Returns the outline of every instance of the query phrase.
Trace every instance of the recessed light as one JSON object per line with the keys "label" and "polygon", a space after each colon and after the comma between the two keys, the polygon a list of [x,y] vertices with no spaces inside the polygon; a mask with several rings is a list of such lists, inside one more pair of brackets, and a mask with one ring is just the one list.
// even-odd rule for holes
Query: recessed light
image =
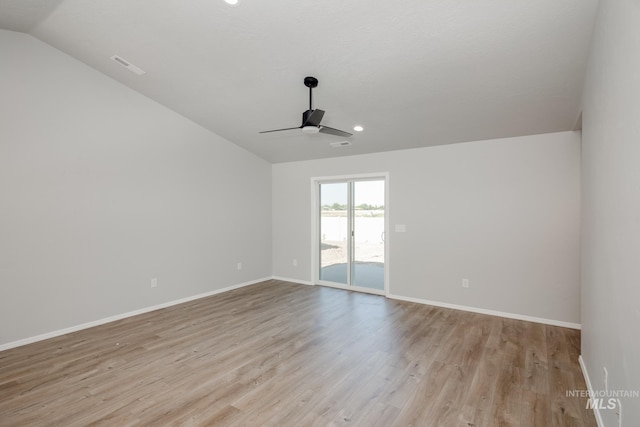
{"label": "recessed light", "polygon": [[238,4],[239,0],[223,0],[228,4],[234,6]]}
{"label": "recessed light", "polygon": [[359,132],[363,131],[364,128],[362,126],[358,125],[357,125],[353,127],[354,131]]}

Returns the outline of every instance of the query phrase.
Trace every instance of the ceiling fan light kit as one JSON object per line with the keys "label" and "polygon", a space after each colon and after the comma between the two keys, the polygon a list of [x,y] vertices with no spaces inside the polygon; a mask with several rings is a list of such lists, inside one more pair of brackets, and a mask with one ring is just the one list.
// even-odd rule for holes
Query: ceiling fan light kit
{"label": "ceiling fan light kit", "polygon": [[319,127],[315,126],[305,126],[301,129],[303,133],[308,134],[314,134],[319,133],[320,130]]}
{"label": "ceiling fan light kit", "polygon": [[304,78],[304,85],[309,88],[309,109],[302,113],[302,122],[301,126],[297,127],[278,129],[259,132],[262,133],[268,133],[296,129],[301,129],[303,133],[308,134],[323,133],[343,137],[349,137],[353,134],[341,130],[321,125],[321,121],[325,112],[319,109],[313,109],[312,95],[312,91],[318,84],[317,78],[309,76]]}

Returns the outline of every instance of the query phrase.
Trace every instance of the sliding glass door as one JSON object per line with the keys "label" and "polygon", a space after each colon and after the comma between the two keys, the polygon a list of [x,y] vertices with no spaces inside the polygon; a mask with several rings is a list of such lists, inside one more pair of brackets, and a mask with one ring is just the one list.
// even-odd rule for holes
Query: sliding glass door
{"label": "sliding glass door", "polygon": [[384,253],[385,214],[384,205],[384,181],[380,180],[370,181],[353,181],[352,225],[353,223],[352,244],[351,282],[353,286],[375,289],[384,290]]}
{"label": "sliding glass door", "polygon": [[385,183],[384,179],[369,179],[367,180],[351,180],[340,182],[319,182],[319,189],[319,273],[318,277],[321,284],[379,293],[384,292],[385,246]]}
{"label": "sliding glass door", "polygon": [[349,220],[349,183],[327,183],[320,185],[320,269],[319,280],[324,281],[349,285],[349,267],[350,259],[349,242],[350,227]]}

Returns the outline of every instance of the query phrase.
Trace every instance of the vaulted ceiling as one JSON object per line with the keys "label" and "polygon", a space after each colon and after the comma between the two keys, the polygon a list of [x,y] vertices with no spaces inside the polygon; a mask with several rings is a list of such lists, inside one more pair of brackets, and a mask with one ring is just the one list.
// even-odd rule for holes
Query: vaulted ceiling
{"label": "vaulted ceiling", "polygon": [[[0,0],[0,28],[26,32],[271,162],[312,159],[570,130],[579,126],[582,87],[597,0],[470,0],[452,1],[418,0],[389,1],[375,0],[242,0],[234,7],[219,0]],[[333,149],[328,143],[345,139],[324,134],[306,135],[297,130],[267,134],[258,131],[299,126],[302,112],[308,108],[308,89],[302,84],[305,76],[317,76],[320,84],[314,92],[314,107],[327,111],[322,124],[352,132],[351,146]],[[138,76],[109,58],[116,54],[147,72]],[[363,125],[364,132],[353,132],[354,125]]]}

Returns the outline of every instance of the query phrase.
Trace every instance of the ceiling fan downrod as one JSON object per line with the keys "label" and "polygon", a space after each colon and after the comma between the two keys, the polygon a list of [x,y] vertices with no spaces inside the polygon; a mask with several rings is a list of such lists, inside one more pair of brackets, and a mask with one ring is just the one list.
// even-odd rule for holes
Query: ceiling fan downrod
{"label": "ceiling fan downrod", "polygon": [[304,85],[308,87],[309,89],[309,110],[311,111],[313,110],[312,95],[312,89],[318,86],[318,79],[314,77],[309,76],[304,78]]}

